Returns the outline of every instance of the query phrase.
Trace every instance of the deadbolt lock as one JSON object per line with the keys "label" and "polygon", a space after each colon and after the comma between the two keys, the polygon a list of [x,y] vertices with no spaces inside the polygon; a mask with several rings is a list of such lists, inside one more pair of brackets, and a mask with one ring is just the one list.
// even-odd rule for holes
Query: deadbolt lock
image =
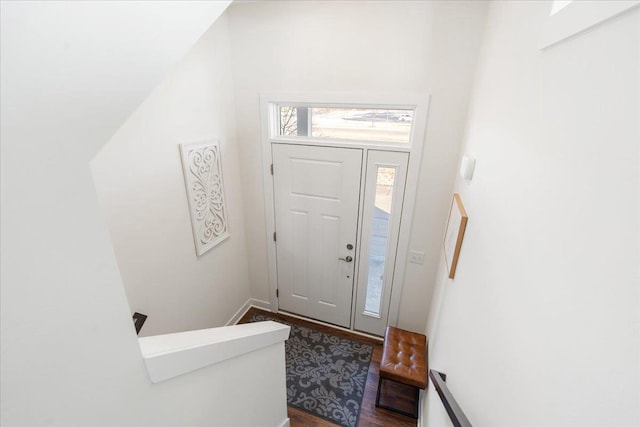
{"label": "deadbolt lock", "polygon": [[349,244],[346,245],[346,246],[348,250],[352,250],[354,247],[353,245],[349,243]]}

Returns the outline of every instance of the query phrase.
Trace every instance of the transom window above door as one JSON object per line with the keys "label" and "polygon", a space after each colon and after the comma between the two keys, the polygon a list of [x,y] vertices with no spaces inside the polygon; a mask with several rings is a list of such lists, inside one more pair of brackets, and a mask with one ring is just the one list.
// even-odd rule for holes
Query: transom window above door
{"label": "transom window above door", "polygon": [[274,125],[272,129],[272,137],[286,139],[291,141],[311,139],[320,140],[381,142],[389,144],[408,145],[411,140],[414,116],[414,108],[388,108],[365,106],[275,104],[274,109]]}

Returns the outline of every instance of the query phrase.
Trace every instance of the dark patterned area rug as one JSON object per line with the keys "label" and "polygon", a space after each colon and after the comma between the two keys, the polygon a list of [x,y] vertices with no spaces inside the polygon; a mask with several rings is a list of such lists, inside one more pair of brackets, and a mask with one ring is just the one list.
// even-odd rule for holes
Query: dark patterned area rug
{"label": "dark patterned area rug", "polygon": [[369,345],[284,321],[268,314],[253,313],[248,322],[266,321],[270,320],[289,325],[291,329],[290,338],[285,342],[286,364],[287,400],[289,405],[346,427],[356,427],[358,420],[369,366],[371,359],[373,347]]}

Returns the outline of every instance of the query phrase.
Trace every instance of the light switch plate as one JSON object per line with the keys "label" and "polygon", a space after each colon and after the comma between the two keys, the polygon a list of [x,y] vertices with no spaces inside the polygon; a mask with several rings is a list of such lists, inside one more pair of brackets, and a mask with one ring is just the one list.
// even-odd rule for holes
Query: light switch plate
{"label": "light switch plate", "polygon": [[409,262],[419,264],[424,264],[425,256],[424,252],[415,251],[411,250],[410,253]]}

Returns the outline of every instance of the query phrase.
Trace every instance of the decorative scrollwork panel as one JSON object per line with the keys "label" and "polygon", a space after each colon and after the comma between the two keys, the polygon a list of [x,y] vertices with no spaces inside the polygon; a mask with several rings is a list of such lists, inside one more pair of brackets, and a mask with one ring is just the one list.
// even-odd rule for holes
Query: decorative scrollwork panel
{"label": "decorative scrollwork panel", "polygon": [[221,164],[219,141],[209,141],[205,143],[191,144],[181,144],[181,152],[184,175],[196,252],[198,257],[230,236],[228,229]]}

